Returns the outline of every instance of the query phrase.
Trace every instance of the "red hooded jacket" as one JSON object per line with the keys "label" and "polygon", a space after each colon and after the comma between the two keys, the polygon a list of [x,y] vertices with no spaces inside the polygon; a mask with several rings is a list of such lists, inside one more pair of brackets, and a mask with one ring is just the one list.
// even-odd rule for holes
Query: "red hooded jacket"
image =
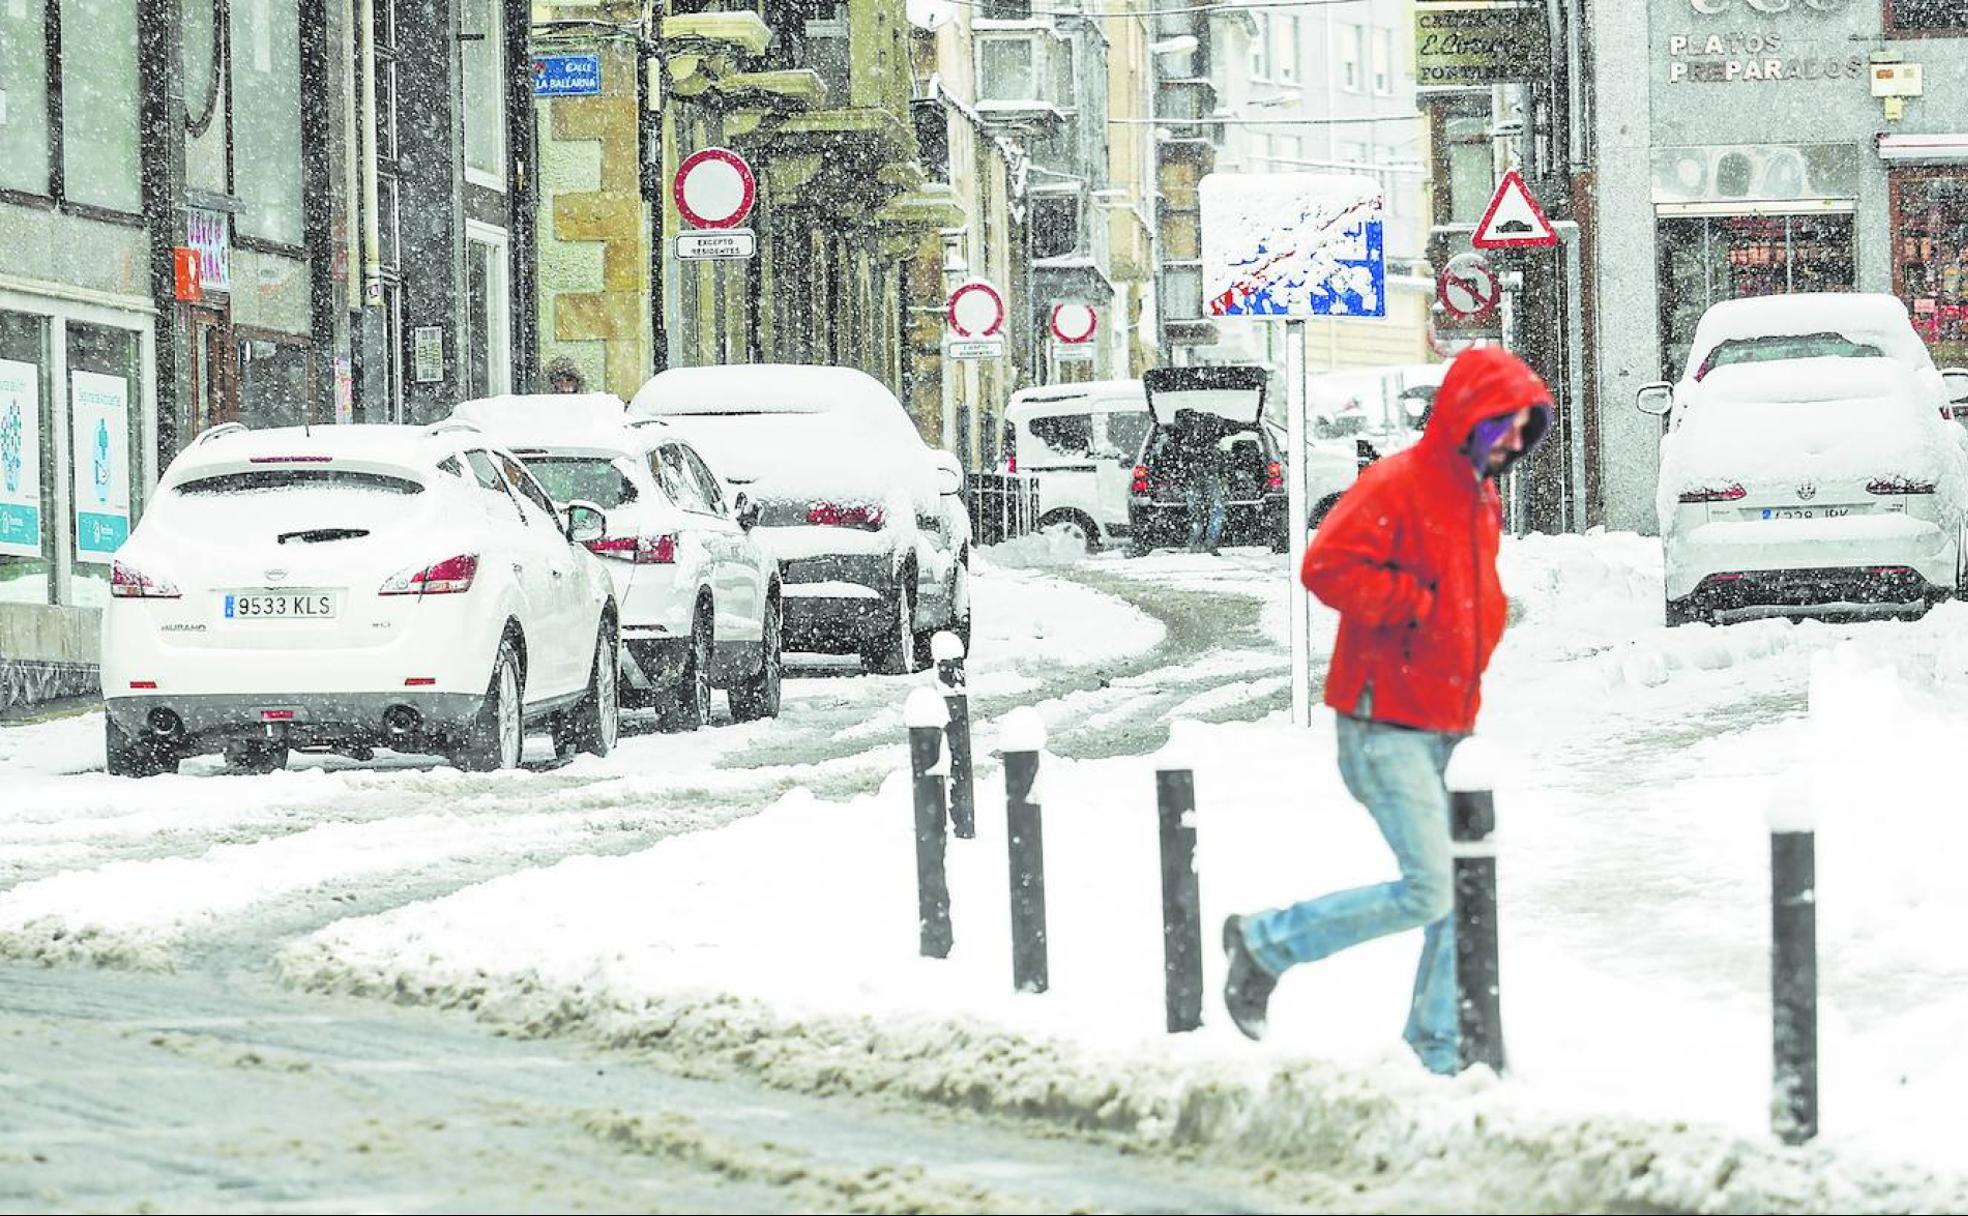
{"label": "red hooded jacket", "polygon": [[1504,630],[1507,604],[1496,573],[1502,507],[1492,479],[1477,477],[1478,459],[1469,452],[1472,429],[1480,422],[1537,406],[1523,436],[1525,453],[1550,429],[1550,393],[1539,377],[1518,358],[1495,348],[1478,348],[1459,355],[1443,379],[1424,433],[1414,446],[1367,467],[1322,521],[1302,561],[1304,587],[1342,615],[1325,687],[1326,705],[1352,715],[1370,688],[1372,719],[1439,732],[1465,734],[1473,731],[1480,702],[1480,678]]}

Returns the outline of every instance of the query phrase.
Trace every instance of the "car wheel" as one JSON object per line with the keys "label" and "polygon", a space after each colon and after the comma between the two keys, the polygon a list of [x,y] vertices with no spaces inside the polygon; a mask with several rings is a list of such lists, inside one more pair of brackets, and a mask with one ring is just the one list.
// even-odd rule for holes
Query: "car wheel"
{"label": "car wheel", "polygon": [[1042,518],[1039,525],[1040,531],[1053,533],[1076,542],[1088,553],[1097,551],[1100,547],[1099,531],[1088,518],[1076,512],[1062,510]]}
{"label": "car wheel", "polygon": [[1314,507],[1308,519],[1308,529],[1315,530],[1321,525],[1324,519],[1336,505],[1341,495],[1335,493],[1322,498]]}
{"label": "car wheel", "polygon": [[711,669],[714,639],[710,620],[701,611],[692,627],[690,651],[676,690],[667,697],[659,714],[659,726],[666,731],[694,731],[709,725],[711,718]]}
{"label": "car wheel", "polygon": [[523,750],[524,734],[522,692],[517,653],[510,640],[501,640],[486,697],[464,741],[452,754],[453,763],[468,771],[491,771],[518,767]]}
{"label": "car wheel", "polygon": [[248,774],[266,774],[285,769],[290,753],[287,744],[262,741],[251,741],[228,746],[224,751],[224,758],[229,768]]}
{"label": "car wheel", "polygon": [[105,712],[105,769],[110,776],[141,778],[177,771],[180,756],[175,750],[144,737],[134,737],[124,732],[109,715]]}
{"label": "car wheel", "polygon": [[781,708],[783,675],[783,650],[781,616],[778,605],[775,601],[768,604],[763,624],[761,665],[758,673],[731,689],[728,695],[734,719],[742,722],[778,716]]}
{"label": "car wheel", "polygon": [[619,734],[620,706],[617,681],[619,666],[612,627],[605,621],[598,635],[588,689],[581,702],[556,718],[554,736],[556,755],[564,759],[580,750],[596,756],[606,756],[613,749]]}
{"label": "car wheel", "polygon": [[906,575],[885,607],[888,623],[885,633],[863,655],[865,667],[872,673],[891,675],[909,674],[917,670],[917,642],[914,624],[916,597],[913,578]]}

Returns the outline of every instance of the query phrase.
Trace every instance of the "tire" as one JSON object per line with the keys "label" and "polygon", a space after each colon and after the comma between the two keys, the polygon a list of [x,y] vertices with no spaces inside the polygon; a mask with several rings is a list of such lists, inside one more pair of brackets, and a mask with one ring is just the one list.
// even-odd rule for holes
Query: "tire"
{"label": "tire", "polygon": [[141,778],[177,771],[180,756],[175,750],[160,746],[150,739],[128,735],[119,728],[113,718],[105,711],[105,770],[111,776]]}
{"label": "tire", "polygon": [[779,716],[782,701],[783,665],[783,631],[779,602],[774,600],[768,603],[763,623],[760,668],[757,673],[729,690],[728,696],[733,718],[737,721],[752,721]]}
{"label": "tire", "polygon": [[885,605],[888,624],[884,635],[870,644],[863,652],[864,667],[872,674],[899,675],[910,674],[919,669],[917,665],[918,646],[914,622],[916,599],[913,575],[905,575]]}
{"label": "tire", "polygon": [[1338,502],[1340,495],[1336,493],[1322,498],[1314,507],[1308,519],[1308,530],[1316,530]]}
{"label": "tire", "polygon": [[226,747],[224,757],[229,768],[248,774],[262,775],[285,769],[290,753],[287,744],[256,741]]}
{"label": "tire", "polygon": [[509,638],[499,645],[485,700],[469,729],[466,739],[451,752],[451,759],[458,767],[467,771],[482,772],[518,767],[524,746],[523,691],[517,652]]}
{"label": "tire", "polygon": [[1076,537],[1088,553],[1097,552],[1101,546],[1099,530],[1089,518],[1077,512],[1062,510],[1051,514],[1041,519],[1038,526],[1040,531],[1058,529],[1063,534]]}
{"label": "tire", "polygon": [[659,711],[659,727],[665,731],[678,732],[694,731],[709,725],[711,718],[711,667],[714,645],[712,625],[705,611],[700,610],[693,624],[690,650],[676,690],[663,699]]}
{"label": "tire", "polygon": [[553,733],[556,755],[564,760],[580,751],[604,758],[613,748],[619,735],[620,703],[618,689],[619,661],[612,624],[605,620],[598,635],[587,693],[575,707],[557,716]]}

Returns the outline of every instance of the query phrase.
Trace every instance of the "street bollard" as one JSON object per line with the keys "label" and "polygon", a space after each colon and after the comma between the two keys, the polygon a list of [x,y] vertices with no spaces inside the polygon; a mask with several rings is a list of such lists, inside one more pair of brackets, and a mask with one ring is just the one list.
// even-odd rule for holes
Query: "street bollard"
{"label": "street bollard", "polygon": [[942,699],[930,688],[919,688],[911,693],[904,710],[909,736],[913,782],[920,935],[920,952],[924,957],[947,958],[952,945],[949,893],[945,868],[945,786],[940,758],[947,713]]}
{"label": "street bollard", "polygon": [[1814,830],[1776,823],[1773,815],[1771,842],[1773,945],[1772,949],[1773,1049],[1772,1131],[1786,1144],[1799,1145],[1815,1137],[1818,1130],[1817,974],[1815,919],[1815,865]]}
{"label": "street bollard", "polygon": [[1158,769],[1157,786],[1160,835],[1167,1028],[1171,1033],[1193,1030],[1201,1024],[1202,993],[1202,936],[1198,877],[1195,864],[1195,790],[1193,769]]}
{"label": "street bollard", "polygon": [[1013,976],[1015,990],[1039,993],[1049,988],[1046,905],[1040,794],[1038,780],[1040,756],[1045,744],[1045,724],[1036,710],[1025,706],[1007,715],[1000,737],[1006,784]]}
{"label": "street bollard", "polygon": [[948,712],[947,739],[950,759],[949,788],[950,819],[954,836],[960,839],[975,838],[975,806],[970,721],[964,664],[965,656],[964,644],[953,632],[940,631],[932,638],[932,651]]}
{"label": "street bollard", "polygon": [[1487,790],[1456,790],[1450,795],[1454,884],[1454,931],[1460,1066],[1463,1070],[1482,1063],[1502,1074],[1506,1064],[1500,1006],[1500,980],[1497,930],[1496,847],[1493,838],[1496,822],[1493,792]]}

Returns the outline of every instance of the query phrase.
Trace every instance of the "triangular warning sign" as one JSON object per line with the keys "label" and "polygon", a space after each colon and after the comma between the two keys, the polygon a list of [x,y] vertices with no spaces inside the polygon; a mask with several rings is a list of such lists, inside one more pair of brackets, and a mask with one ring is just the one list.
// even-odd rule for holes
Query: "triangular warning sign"
{"label": "triangular warning sign", "polygon": [[1555,246],[1558,242],[1558,236],[1517,170],[1510,170],[1500,183],[1471,239],[1472,246],[1487,249]]}

